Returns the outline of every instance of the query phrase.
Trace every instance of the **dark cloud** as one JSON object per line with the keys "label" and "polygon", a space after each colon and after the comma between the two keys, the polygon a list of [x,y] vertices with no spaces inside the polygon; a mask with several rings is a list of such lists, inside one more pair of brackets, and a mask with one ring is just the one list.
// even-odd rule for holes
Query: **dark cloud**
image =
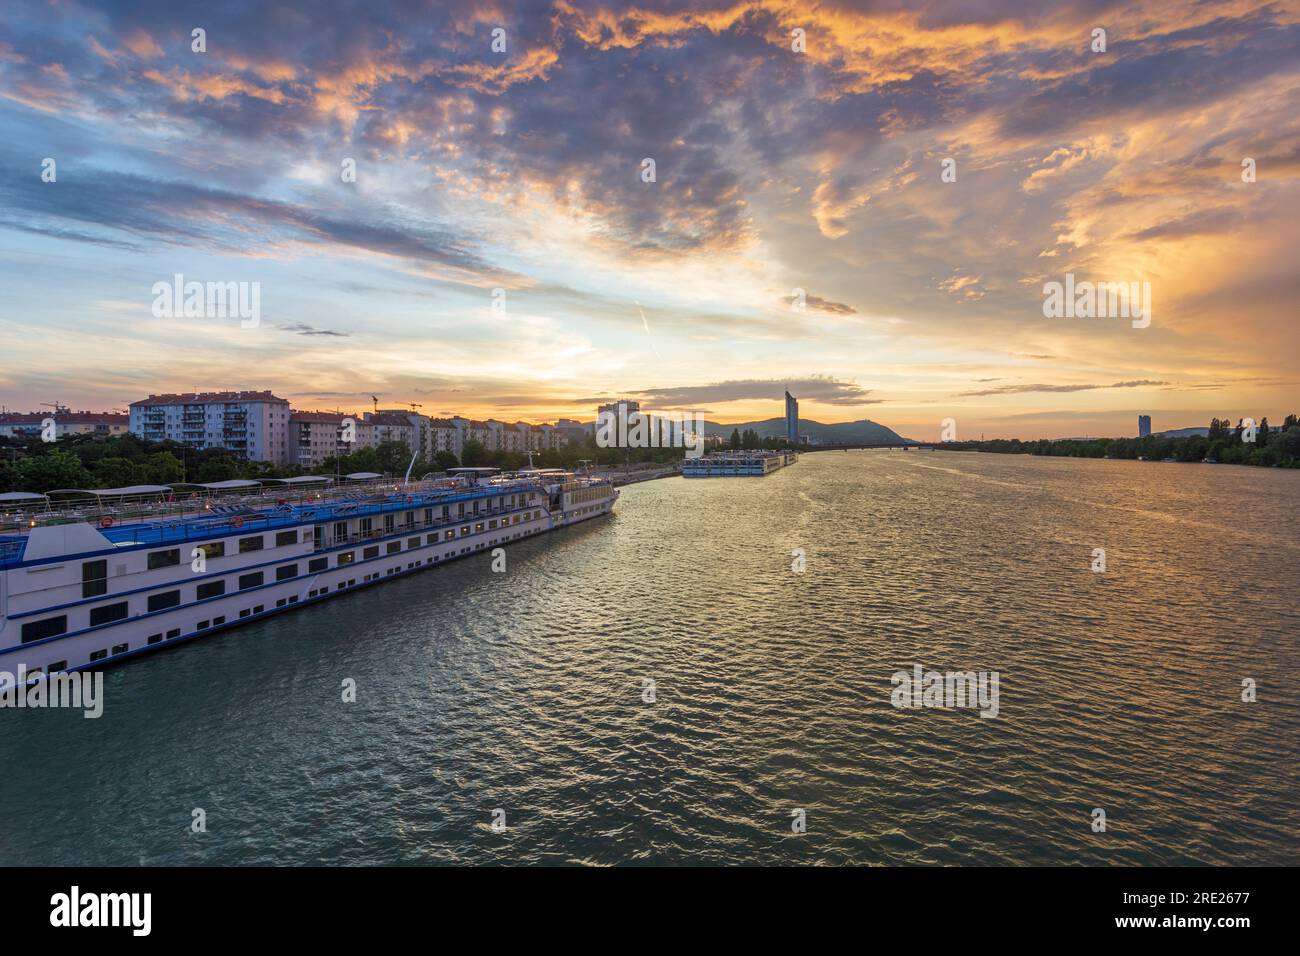
{"label": "dark cloud", "polygon": [[707,385],[671,387],[633,391],[622,396],[574,399],[574,404],[599,404],[615,400],[619,397],[635,398],[647,407],[664,408],[693,407],[708,403],[721,403],[745,400],[764,399],[776,402],[783,401],[784,393],[787,389],[799,400],[831,405],[848,406],[879,404],[884,400],[868,398],[870,392],[855,383],[820,377],[763,381],[758,379],[724,381]]}
{"label": "dark cloud", "polygon": [[[858,310],[848,305],[828,300],[816,295],[805,294],[805,304],[809,309],[830,314],[841,315],[858,315]],[[795,296],[791,295],[780,300],[789,306],[795,302]]]}
{"label": "dark cloud", "polygon": [[1102,389],[1134,388],[1152,386],[1166,386],[1171,383],[1162,381],[1135,380],[1115,383],[1109,385],[1099,384],[1081,384],[1059,385],[1037,384],[1009,385],[983,390],[960,392],[958,396],[979,396],[1033,393],[1039,392],[1048,393],[1066,393]]}
{"label": "dark cloud", "polygon": [[302,335],[309,336],[323,336],[348,337],[349,333],[331,330],[327,330],[317,329],[304,323],[298,323],[290,325],[286,325],[276,326],[279,330],[291,332]]}

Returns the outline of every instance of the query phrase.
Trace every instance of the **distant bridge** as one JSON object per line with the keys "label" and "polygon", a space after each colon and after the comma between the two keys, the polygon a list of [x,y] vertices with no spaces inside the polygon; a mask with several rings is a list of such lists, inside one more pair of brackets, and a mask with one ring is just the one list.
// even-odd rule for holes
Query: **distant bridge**
{"label": "distant bridge", "polygon": [[939,447],[941,443],[931,442],[888,442],[886,443],[861,443],[808,445],[800,448],[800,453],[825,451],[846,451],[860,449],[876,449],[883,448],[909,450],[914,449],[926,449],[933,450]]}

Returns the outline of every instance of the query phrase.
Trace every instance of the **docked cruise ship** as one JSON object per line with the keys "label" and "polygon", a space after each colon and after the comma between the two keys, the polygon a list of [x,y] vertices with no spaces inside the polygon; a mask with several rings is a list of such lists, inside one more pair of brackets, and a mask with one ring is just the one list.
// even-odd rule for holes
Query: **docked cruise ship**
{"label": "docked cruise ship", "polygon": [[0,672],[18,675],[23,664],[29,679],[118,661],[273,614],[284,612],[528,537],[610,514],[620,493],[609,482],[559,470],[530,469],[503,475],[496,469],[453,469],[444,476],[411,483],[372,481],[337,486],[323,478],[291,479],[270,486],[250,481],[83,493],[81,500],[10,513],[0,529]]}
{"label": "docked cruise ship", "polygon": [[794,451],[757,450],[753,451],[730,451],[706,455],[696,459],[683,460],[681,474],[686,477],[762,476],[798,461],[799,453]]}

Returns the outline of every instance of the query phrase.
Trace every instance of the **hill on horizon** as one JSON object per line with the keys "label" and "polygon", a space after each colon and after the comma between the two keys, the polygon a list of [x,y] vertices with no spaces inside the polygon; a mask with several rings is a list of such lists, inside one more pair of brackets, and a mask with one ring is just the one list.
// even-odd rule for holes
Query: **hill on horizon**
{"label": "hill on horizon", "polygon": [[[870,420],[827,424],[800,418],[799,423],[799,434],[821,444],[861,444],[897,442],[902,443],[909,441],[889,428]],[[737,429],[742,433],[747,429],[752,429],[762,438],[784,438],[786,434],[786,420],[782,417],[750,422],[732,423],[704,422],[705,435],[717,435],[727,439]]]}

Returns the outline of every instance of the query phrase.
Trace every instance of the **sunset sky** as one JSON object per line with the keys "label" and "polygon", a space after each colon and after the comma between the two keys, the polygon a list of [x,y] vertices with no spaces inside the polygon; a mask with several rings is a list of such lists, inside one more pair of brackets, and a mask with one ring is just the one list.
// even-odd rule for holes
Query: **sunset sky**
{"label": "sunset sky", "polygon": [[[800,399],[802,417],[828,422],[870,418],[914,438],[937,438],[942,418],[955,418],[959,437],[1133,435],[1141,411],[1160,429],[1300,411],[1300,7],[1290,2],[1083,2],[1040,6],[1012,0],[953,3],[726,2],[338,3],[4,0],[0,51],[0,404],[25,412],[47,401],[106,411],[157,392],[266,387],[304,409],[419,403],[424,413],[535,421],[594,416],[595,404],[619,395],[728,422],[780,416],[786,387]],[[179,272],[188,280],[260,283],[261,325],[242,329],[237,319],[154,317],[152,285]],[[1153,321],[1043,317],[1043,283],[1075,278],[1152,283]],[[206,30],[206,53],[191,51],[192,28]],[[1242,182],[1242,159],[1254,158],[1257,182]],[[56,160],[57,181],[41,181],[43,159]],[[645,157],[655,159],[657,182],[641,181]],[[955,159],[956,182],[941,181],[943,159]],[[495,27],[505,29],[506,53],[491,51]],[[1096,27],[1106,29],[1106,52],[1090,49]],[[341,181],[343,160],[355,159],[356,182]],[[795,28],[805,31],[806,52],[791,50]],[[493,310],[493,289],[505,289],[505,312]]]}

